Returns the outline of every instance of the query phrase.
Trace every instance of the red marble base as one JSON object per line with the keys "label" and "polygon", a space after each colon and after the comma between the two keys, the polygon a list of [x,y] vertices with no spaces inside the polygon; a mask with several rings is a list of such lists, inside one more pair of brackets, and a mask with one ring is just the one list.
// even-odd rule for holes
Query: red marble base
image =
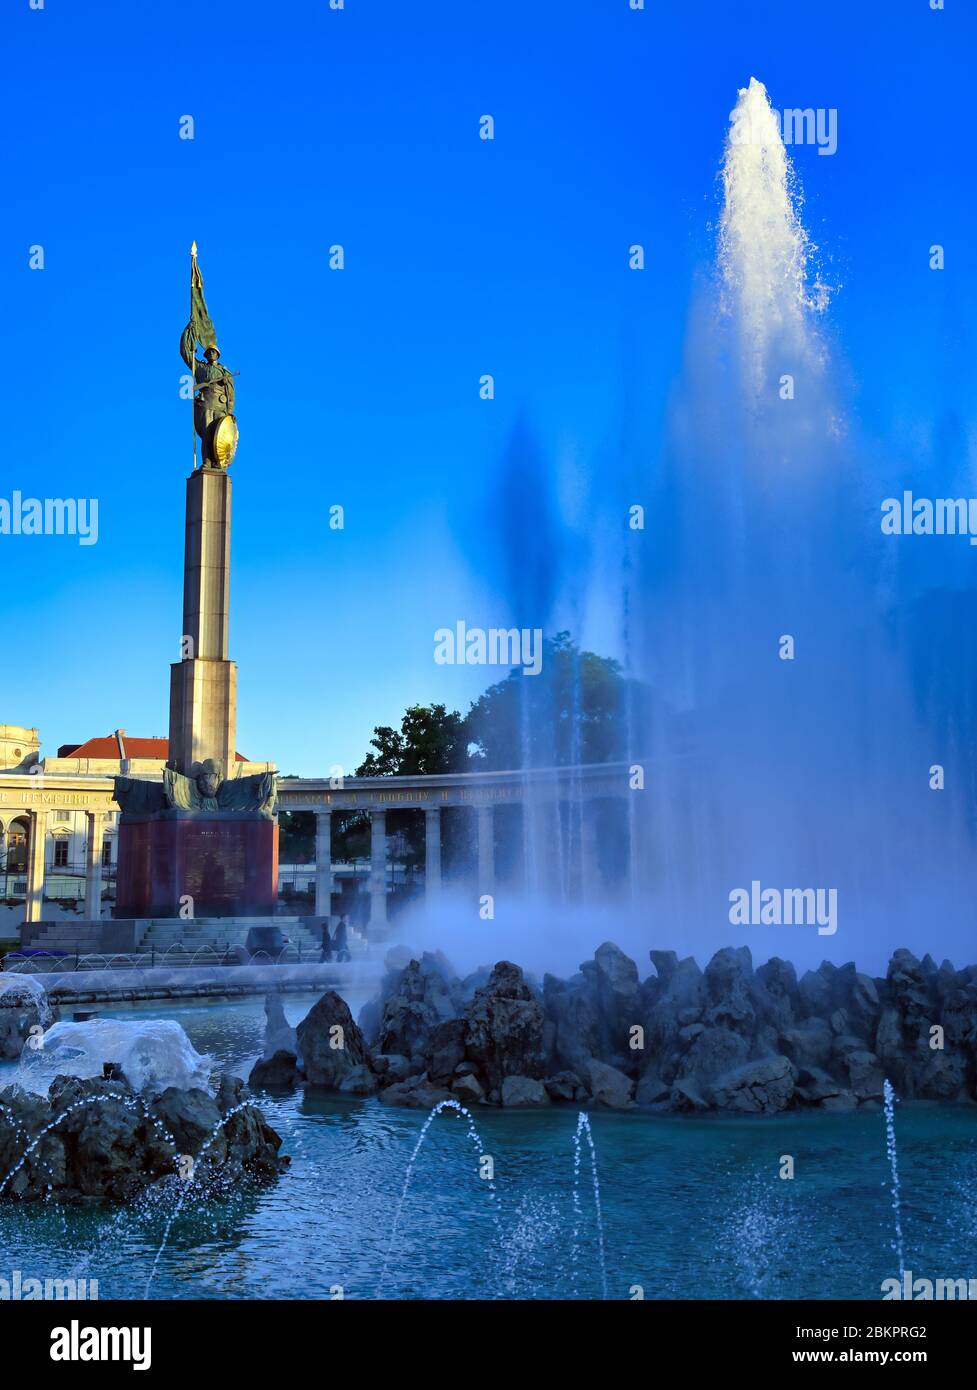
{"label": "red marble base", "polygon": [[151,917],[268,916],[274,914],[278,888],[278,820],[254,813],[203,815],[169,811],[147,816],[124,816],[120,819],[115,917]]}

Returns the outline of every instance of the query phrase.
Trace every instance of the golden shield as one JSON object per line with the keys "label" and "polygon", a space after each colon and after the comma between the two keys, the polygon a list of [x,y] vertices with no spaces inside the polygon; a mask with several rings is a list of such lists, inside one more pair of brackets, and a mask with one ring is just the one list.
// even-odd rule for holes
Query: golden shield
{"label": "golden shield", "polygon": [[220,418],[215,424],[213,438],[213,456],[221,468],[227,468],[233,460],[235,455],[239,436],[236,418],[232,415],[227,415]]}

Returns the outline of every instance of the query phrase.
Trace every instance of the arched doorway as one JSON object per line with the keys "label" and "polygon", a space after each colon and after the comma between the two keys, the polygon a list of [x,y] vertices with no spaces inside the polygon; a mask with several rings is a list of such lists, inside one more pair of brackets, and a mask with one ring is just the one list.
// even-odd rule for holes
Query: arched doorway
{"label": "arched doorway", "polygon": [[18,817],[11,821],[7,828],[7,874],[25,875],[27,871],[30,828],[28,818]]}
{"label": "arched doorway", "polygon": [[29,817],[15,817],[5,825],[0,821],[0,897],[9,902],[23,901],[26,894],[27,870],[29,850]]}

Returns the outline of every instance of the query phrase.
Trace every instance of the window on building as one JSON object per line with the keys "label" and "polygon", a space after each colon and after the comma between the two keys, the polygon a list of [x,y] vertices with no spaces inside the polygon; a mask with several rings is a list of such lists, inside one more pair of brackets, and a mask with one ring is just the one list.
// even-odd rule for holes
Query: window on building
{"label": "window on building", "polygon": [[66,868],[68,865],[68,854],[69,842],[66,837],[62,837],[55,840],[54,851],[54,867],[61,868]]}
{"label": "window on building", "polygon": [[102,863],[103,867],[110,867],[112,863],[112,841],[105,838],[102,848]]}
{"label": "window on building", "polygon": [[56,813],[55,818],[58,823],[70,823],[71,817],[71,812],[67,810],[57,810]]}

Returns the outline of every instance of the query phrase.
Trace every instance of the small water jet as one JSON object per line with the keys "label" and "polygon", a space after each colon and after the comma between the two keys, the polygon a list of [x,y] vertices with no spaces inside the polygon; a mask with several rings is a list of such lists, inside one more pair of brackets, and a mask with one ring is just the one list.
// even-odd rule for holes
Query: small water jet
{"label": "small water jet", "polygon": [[[468,1136],[472,1141],[481,1160],[484,1154],[484,1147],[470,1111],[457,1100],[445,1099],[435,1105],[425,1120],[406,1169],[405,1180],[391,1230],[387,1253],[381,1271],[375,1296],[379,1299],[383,1288],[403,1208],[417,1159],[427,1134],[435,1118],[444,1110],[450,1110],[468,1122]],[[497,1196],[494,1178],[484,1179],[493,1205],[493,1218],[498,1231],[499,1217],[495,1202]]]}
{"label": "small water jet", "polygon": [[238,1114],[248,1109],[257,1109],[253,1101],[247,1100],[239,1103],[227,1111],[195,1155],[188,1176],[184,1177],[182,1168],[178,1168],[182,1184],[182,1191],[174,1209],[167,1220],[162,1240],[157,1252],[145,1286],[144,1298],[149,1298],[149,1292],[158,1266],[168,1241],[171,1230],[182,1209],[187,1196],[192,1188],[204,1189],[197,1176],[201,1162],[223,1128]]}
{"label": "small water jet", "polygon": [[602,1294],[602,1299],[607,1300],[608,1289],[603,1222],[595,1146],[589,1118],[586,1112],[580,1110],[573,1137],[574,1151],[573,1176],[573,1198],[574,1218],[572,1262],[574,1283],[576,1279],[579,1228],[583,1217],[579,1191],[582,1154],[581,1135],[585,1136],[589,1145],[598,1242],[598,1247]]}
{"label": "small water jet", "polygon": [[119,1104],[119,1099],[114,1096],[88,1096],[68,1106],[41,1130],[27,1147],[17,1163],[0,1182],[0,1197],[8,1185],[39,1146],[45,1137],[54,1130],[73,1114],[79,1111],[96,1105],[110,1103]]}
{"label": "small water jet", "polygon": [[905,1258],[903,1233],[901,1219],[901,1204],[894,1119],[895,1093],[890,1081],[885,1079],[883,1088],[886,1141],[886,1147],[891,1173],[891,1197],[895,1236],[892,1247],[896,1254],[898,1263],[900,1281],[905,1275]]}

